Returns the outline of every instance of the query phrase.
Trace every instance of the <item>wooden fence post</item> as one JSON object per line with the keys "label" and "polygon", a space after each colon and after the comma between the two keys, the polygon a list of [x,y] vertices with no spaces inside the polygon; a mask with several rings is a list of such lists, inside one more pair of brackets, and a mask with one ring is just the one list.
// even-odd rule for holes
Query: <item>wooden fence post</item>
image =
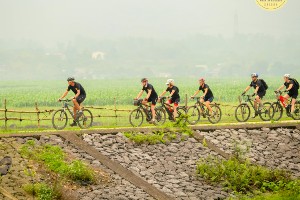
{"label": "wooden fence post", "polygon": [[189,95],[185,94],[185,108],[187,108],[188,97],[187,96]]}
{"label": "wooden fence post", "polygon": [[5,98],[4,102],[4,106],[5,112],[4,110],[5,122],[5,130],[7,130],[7,103],[6,105],[7,102]]}
{"label": "wooden fence post", "polygon": [[36,101],[35,104],[35,108],[37,112],[37,118],[38,124],[38,128],[40,128],[40,117],[39,119],[40,112],[38,108],[38,105]]}
{"label": "wooden fence post", "polygon": [[114,97],[114,104],[115,118],[115,122],[117,126],[117,117],[116,104],[116,97]]}

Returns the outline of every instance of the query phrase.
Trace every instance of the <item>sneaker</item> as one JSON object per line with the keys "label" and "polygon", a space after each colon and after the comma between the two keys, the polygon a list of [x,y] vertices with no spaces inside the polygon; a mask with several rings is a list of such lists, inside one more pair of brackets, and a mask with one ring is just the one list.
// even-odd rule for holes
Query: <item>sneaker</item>
{"label": "sneaker", "polygon": [[252,117],[253,118],[255,118],[258,114],[255,112]]}
{"label": "sneaker", "polygon": [[70,127],[77,126],[77,124],[74,120],[72,124],[69,125],[72,126]]}
{"label": "sneaker", "polygon": [[77,120],[83,115],[83,111],[81,110],[77,112],[76,119]]}

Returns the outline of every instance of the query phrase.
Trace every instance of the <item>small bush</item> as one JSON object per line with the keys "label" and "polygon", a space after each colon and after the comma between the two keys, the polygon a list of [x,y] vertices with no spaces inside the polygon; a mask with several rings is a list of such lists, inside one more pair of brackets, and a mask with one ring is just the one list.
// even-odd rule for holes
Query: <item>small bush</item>
{"label": "small bush", "polygon": [[132,133],[126,132],[128,133],[124,133],[124,136],[128,138],[138,144],[148,143],[151,144],[165,143],[164,137],[164,133],[160,132],[151,133],[151,134],[136,133]]}
{"label": "small bush", "polygon": [[38,200],[50,200],[57,199],[59,195],[51,187],[44,183],[39,183],[35,184],[27,184],[22,187],[24,191],[31,195],[36,196]]}
{"label": "small bush", "polygon": [[38,147],[31,141],[27,141],[27,143],[22,146],[20,151],[21,155],[29,158],[35,160],[42,162],[48,169],[65,177],[69,178],[74,181],[80,181],[91,182],[91,183],[95,181],[95,175],[93,171],[86,166],[83,162],[79,160],[75,160],[70,164],[65,161],[65,155],[62,149],[58,146],[46,145]]}
{"label": "small bush", "polygon": [[262,192],[271,191],[271,192],[285,189],[298,188],[300,184],[293,184],[290,173],[286,171],[277,169],[271,170],[265,167],[251,164],[249,160],[243,161],[239,160],[233,157],[228,160],[222,160],[216,157],[209,157],[205,159],[200,159],[197,165],[197,173],[200,176],[213,183],[220,183],[227,189],[242,193],[253,192],[256,190],[260,190]]}

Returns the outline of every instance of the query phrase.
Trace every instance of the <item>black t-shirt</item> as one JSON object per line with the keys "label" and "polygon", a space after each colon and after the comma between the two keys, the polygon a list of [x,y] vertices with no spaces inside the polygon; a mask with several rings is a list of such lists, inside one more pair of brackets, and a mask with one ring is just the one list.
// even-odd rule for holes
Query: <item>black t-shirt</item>
{"label": "black t-shirt", "polygon": [[76,95],[77,94],[77,90],[80,90],[80,95],[86,95],[85,91],[81,84],[76,82],[75,81],[75,85],[73,86],[69,85],[67,89],[67,91],[68,91],[72,90],[75,94]]}
{"label": "black t-shirt", "polygon": [[208,90],[205,97],[209,98],[213,97],[213,94],[211,90],[207,84],[204,84],[202,88],[202,86],[199,87],[199,91],[200,90],[204,93],[206,88],[208,88]]}
{"label": "black t-shirt", "polygon": [[286,86],[286,90],[288,88],[290,84],[293,84],[293,86],[290,90],[291,93],[295,93],[298,92],[295,85],[295,82],[292,80],[291,79],[289,83],[285,82],[284,85]]}
{"label": "black t-shirt", "polygon": [[151,84],[147,84],[146,86],[143,86],[142,90],[146,91],[147,95],[148,93],[148,91],[151,90],[151,93],[149,99],[157,98],[158,96],[154,88]]}
{"label": "black t-shirt", "polygon": [[249,86],[254,87],[252,88],[256,89],[256,87],[260,87],[259,88],[257,92],[259,93],[264,92],[267,90],[263,87],[265,86],[263,85],[261,80],[257,79],[257,81],[256,82],[252,81]]}
{"label": "black t-shirt", "polygon": [[180,99],[179,92],[179,91],[178,87],[174,86],[172,86],[172,88],[169,87],[165,90],[168,91],[171,93],[174,89],[175,91],[172,96],[171,99],[176,100],[176,99]]}

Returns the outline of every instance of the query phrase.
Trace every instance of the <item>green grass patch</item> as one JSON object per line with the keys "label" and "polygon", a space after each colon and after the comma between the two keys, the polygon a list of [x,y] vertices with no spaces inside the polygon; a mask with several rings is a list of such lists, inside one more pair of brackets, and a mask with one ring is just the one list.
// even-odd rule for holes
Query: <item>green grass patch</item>
{"label": "green grass patch", "polygon": [[162,143],[164,144],[165,142],[164,138],[165,134],[161,132],[157,132],[146,134],[141,133],[125,132],[124,135],[125,136],[131,140],[138,144],[144,144],[144,143],[153,145],[154,144]]}
{"label": "green grass patch", "polygon": [[54,188],[50,186],[45,183],[38,183],[34,184],[26,184],[22,186],[22,189],[29,194],[36,197],[39,200],[48,200],[59,199],[59,198],[61,195]]}
{"label": "green grass patch", "polygon": [[47,169],[59,174],[62,176],[77,182],[82,182],[95,183],[95,175],[94,171],[85,165],[82,161],[78,160],[74,160],[69,163],[65,161],[65,154],[59,146],[46,145],[40,146],[36,145],[33,140],[29,140],[21,147],[20,151],[21,155],[30,159],[35,160],[41,162],[45,165]]}

